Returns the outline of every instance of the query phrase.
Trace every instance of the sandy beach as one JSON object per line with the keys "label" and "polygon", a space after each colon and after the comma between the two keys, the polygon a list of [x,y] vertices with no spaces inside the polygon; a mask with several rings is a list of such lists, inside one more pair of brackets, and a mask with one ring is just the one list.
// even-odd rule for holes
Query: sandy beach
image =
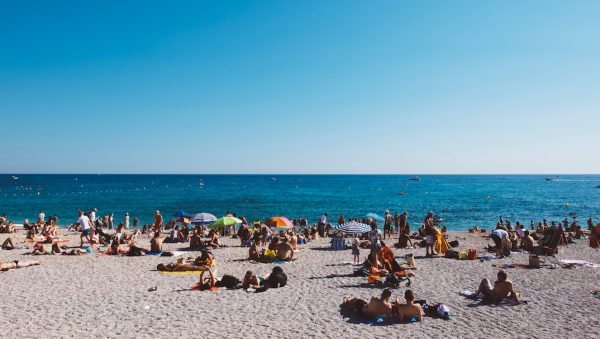
{"label": "sandy beach", "polygon": [[[465,261],[442,258],[424,259],[425,249],[395,250],[396,256],[403,259],[406,253],[415,253],[417,267],[411,288],[419,299],[447,304],[451,311],[451,320],[424,318],[423,323],[378,325],[357,322],[342,317],[339,306],[344,295],[367,299],[381,293],[381,289],[365,286],[366,278],[349,276],[354,268],[350,250],[336,251],[329,250],[329,239],[323,238],[303,246],[296,261],[281,265],[288,276],[288,286],[263,293],[250,293],[222,288],[217,292],[190,291],[190,286],[198,280],[198,274],[158,274],[156,264],[172,262],[175,258],[161,257],[117,257],[94,254],[79,256],[48,255],[40,256],[25,255],[28,249],[0,251],[1,261],[38,259],[43,264],[0,273],[4,299],[0,321],[0,337],[73,337],[77,336],[114,337],[196,337],[209,335],[234,338],[281,337],[366,337],[385,336],[440,337],[492,337],[497,338],[520,337],[600,337],[600,300],[593,298],[590,291],[598,288],[600,269],[587,267],[526,269],[516,268],[506,269],[510,279],[528,304],[502,307],[475,306],[475,302],[460,296],[458,292],[467,289],[475,290],[482,277],[494,278],[499,268],[492,266],[508,263],[527,263],[528,255],[514,252],[510,258],[481,261]],[[267,275],[275,264],[250,263],[247,259],[247,248],[240,248],[237,239],[224,239],[228,247],[213,250],[218,262],[217,275],[230,274],[241,278],[248,269],[260,275]],[[589,247],[584,240],[561,248],[557,259],[580,259],[600,264],[600,252]],[[461,249],[476,247],[482,256],[488,240],[479,235],[451,232],[449,240],[459,239]],[[73,246],[78,244],[78,234],[62,231]],[[177,250],[186,244],[165,244],[166,249]],[[392,298],[403,295],[405,287],[393,290]],[[200,252],[185,252],[184,257],[194,257]],[[149,239],[143,235],[140,245],[147,245]],[[147,290],[154,286],[159,286],[155,293]],[[22,243],[23,233],[16,235]],[[361,258],[368,253],[363,248]]]}

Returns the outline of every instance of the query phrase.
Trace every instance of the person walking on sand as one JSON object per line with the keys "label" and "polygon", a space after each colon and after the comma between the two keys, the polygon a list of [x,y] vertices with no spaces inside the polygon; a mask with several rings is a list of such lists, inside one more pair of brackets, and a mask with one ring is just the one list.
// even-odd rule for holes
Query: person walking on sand
{"label": "person walking on sand", "polygon": [[83,241],[84,237],[86,238],[89,243],[90,241],[90,233],[92,228],[90,218],[87,216],[81,211],[79,211],[78,216],[79,214],[79,217],[76,223],[80,228],[82,231],[80,238],[80,247],[83,247]]}

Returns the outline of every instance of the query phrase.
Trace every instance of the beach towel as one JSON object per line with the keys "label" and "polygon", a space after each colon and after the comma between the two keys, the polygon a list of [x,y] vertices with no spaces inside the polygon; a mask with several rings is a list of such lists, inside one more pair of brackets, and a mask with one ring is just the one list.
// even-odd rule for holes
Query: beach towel
{"label": "beach towel", "polygon": [[600,264],[593,263],[588,261],[582,260],[562,259],[564,260],[560,260],[560,263],[569,265],[573,265],[577,266],[595,268],[600,268]]}
{"label": "beach towel", "polygon": [[200,273],[202,271],[158,271],[160,275],[161,274],[179,274],[183,275],[196,274],[196,275]]}
{"label": "beach towel", "polygon": [[492,264],[493,267],[496,267],[501,269],[518,268],[522,268],[520,269],[527,268],[532,268],[534,267],[530,267],[528,264],[514,263],[508,263],[504,264]]}

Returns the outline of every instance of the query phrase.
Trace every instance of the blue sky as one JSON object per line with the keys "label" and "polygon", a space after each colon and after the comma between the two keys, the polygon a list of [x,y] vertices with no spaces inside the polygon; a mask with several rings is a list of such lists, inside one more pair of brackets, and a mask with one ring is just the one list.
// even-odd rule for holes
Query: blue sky
{"label": "blue sky", "polygon": [[0,55],[1,173],[598,173],[600,137],[600,1],[179,1],[175,3],[152,1],[17,1],[0,3]]}

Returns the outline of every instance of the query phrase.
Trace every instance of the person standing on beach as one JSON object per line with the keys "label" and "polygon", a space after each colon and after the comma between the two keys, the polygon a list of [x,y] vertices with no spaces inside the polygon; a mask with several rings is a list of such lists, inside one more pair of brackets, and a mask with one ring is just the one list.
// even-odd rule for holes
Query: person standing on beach
{"label": "person standing on beach", "polygon": [[108,218],[108,225],[109,229],[112,229],[114,225],[114,215],[111,211],[111,213],[109,213]]}
{"label": "person standing on beach", "polygon": [[393,219],[393,218],[389,211],[387,209],[384,214],[384,230],[383,237],[384,241],[386,238],[386,234],[390,239],[391,237],[391,227]]}
{"label": "person standing on beach", "polygon": [[138,228],[139,222],[139,218],[138,220],[137,216],[134,216],[133,222],[133,226],[134,228]]}
{"label": "person standing on beach", "polygon": [[399,233],[402,234],[409,234],[410,232],[408,225],[408,215],[407,211],[405,211],[399,216],[398,220],[399,226]]}
{"label": "person standing on beach", "polygon": [[163,222],[163,218],[159,210],[156,210],[155,212],[154,229],[155,232],[159,231],[162,227]]}
{"label": "person standing on beach", "polygon": [[93,208],[90,213],[89,216],[93,226],[94,224],[95,226],[96,220],[96,216],[97,208]]}
{"label": "person standing on beach", "polygon": [[41,224],[45,222],[45,214],[44,212],[40,210],[38,217],[38,219],[37,223],[40,224]]}
{"label": "person standing on beach", "polygon": [[125,224],[125,228],[128,229],[129,229],[130,219],[129,215],[126,211],[125,216],[125,221],[124,219]]}
{"label": "person standing on beach", "polygon": [[377,224],[374,220],[371,224],[371,231],[369,234],[369,238],[371,242],[371,250],[372,254],[373,252],[377,253],[381,247],[381,243],[380,241],[382,237],[381,231],[377,228]]}
{"label": "person standing on beach", "polygon": [[435,236],[436,232],[433,220],[433,213],[434,212],[430,211],[426,216],[423,221],[425,230],[426,242],[426,257],[430,257],[433,256],[434,252],[433,248],[435,243]]}

